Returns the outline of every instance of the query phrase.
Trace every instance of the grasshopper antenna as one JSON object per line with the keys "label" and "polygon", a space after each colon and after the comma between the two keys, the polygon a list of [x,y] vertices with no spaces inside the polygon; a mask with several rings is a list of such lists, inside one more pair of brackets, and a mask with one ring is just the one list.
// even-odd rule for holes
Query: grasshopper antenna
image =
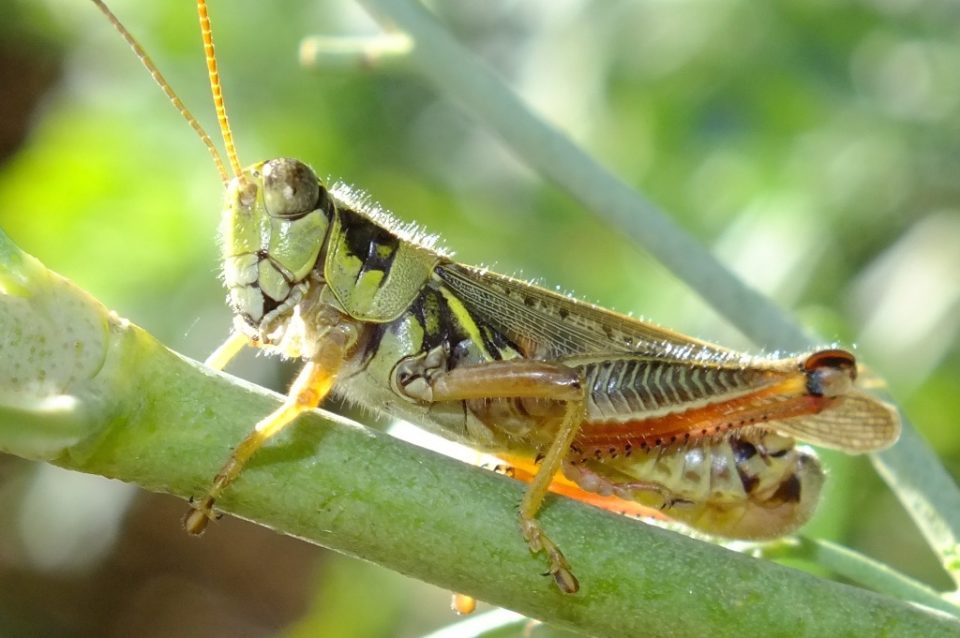
{"label": "grasshopper antenna", "polygon": [[212,32],[205,0],[197,0],[197,6],[210,86],[220,128],[225,146],[228,159],[235,176],[241,177],[242,171],[236,150],[232,133],[226,112],[215,52]]}
{"label": "grasshopper antenna", "polygon": [[[221,157],[210,137],[182,101],[139,43],[105,4],[102,0],[91,0],[98,8],[130,47],[154,80],[180,114],[197,134],[210,153],[222,180],[225,186],[229,181],[229,176]],[[239,164],[236,159],[236,154],[231,137],[229,147],[233,152],[231,158],[234,169],[239,175]],[[212,53],[212,41],[210,42],[208,55],[208,67],[210,57]],[[222,97],[217,115],[222,111]],[[220,122],[222,127],[225,122],[225,114]],[[205,50],[207,40],[205,36]]]}

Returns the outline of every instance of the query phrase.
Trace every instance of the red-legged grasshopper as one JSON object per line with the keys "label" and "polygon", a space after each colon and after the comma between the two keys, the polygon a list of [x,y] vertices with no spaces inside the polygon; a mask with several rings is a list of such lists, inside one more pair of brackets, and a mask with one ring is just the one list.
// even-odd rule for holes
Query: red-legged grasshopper
{"label": "red-legged grasshopper", "polygon": [[[900,424],[895,410],[856,389],[857,363],[848,351],[829,349],[782,359],[748,356],[565,297],[524,282],[456,263],[379,211],[366,209],[347,189],[323,184],[306,164],[292,159],[274,159],[242,169],[226,122],[205,2],[197,1],[214,98],[234,178],[230,179],[217,159],[227,189],[221,226],[224,277],[235,318],[235,333],[208,361],[220,369],[245,345],[305,361],[283,407],[264,417],[238,446],[184,521],[189,533],[204,531],[217,499],[264,443],[332,392],[490,453],[539,462],[520,506],[520,531],[532,552],[544,552],[560,590],[573,593],[579,585],[560,549],[548,537],[535,516],[553,479],[561,473],[583,490],[659,507],[694,528],[723,537],[758,539],[784,535],[802,525],[813,512],[825,476],[813,452],[796,446],[795,438],[854,453],[878,450],[896,441]],[[133,47],[157,79],[158,73],[137,45]]]}

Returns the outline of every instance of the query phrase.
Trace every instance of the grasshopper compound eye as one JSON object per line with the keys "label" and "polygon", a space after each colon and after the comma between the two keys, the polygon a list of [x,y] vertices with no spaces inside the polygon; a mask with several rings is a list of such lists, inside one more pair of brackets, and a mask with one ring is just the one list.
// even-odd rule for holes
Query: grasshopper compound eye
{"label": "grasshopper compound eye", "polygon": [[316,209],[320,194],[320,185],[316,174],[306,164],[294,159],[281,158],[267,161],[263,166],[264,188],[264,200],[267,211],[271,216],[289,219],[296,219]]}

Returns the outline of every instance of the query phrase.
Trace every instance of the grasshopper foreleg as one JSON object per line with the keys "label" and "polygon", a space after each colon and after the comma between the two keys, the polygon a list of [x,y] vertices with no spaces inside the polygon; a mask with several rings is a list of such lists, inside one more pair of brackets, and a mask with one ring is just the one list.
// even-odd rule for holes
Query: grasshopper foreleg
{"label": "grasshopper foreleg", "polygon": [[204,365],[215,370],[223,370],[228,364],[246,345],[254,345],[249,338],[235,329],[226,340],[211,353],[205,361]]}
{"label": "grasshopper foreleg", "polygon": [[584,420],[585,406],[584,384],[579,372],[562,365],[534,360],[516,359],[504,361],[496,361],[449,370],[441,370],[419,377],[419,383],[403,384],[409,397],[428,402],[459,401],[472,401],[488,399],[541,399],[563,402],[564,408],[562,420],[545,451],[541,463],[520,504],[520,522],[522,535],[533,553],[544,551],[548,556],[550,572],[562,592],[575,593],[580,587],[560,549],[545,533],[536,517],[553,478],[560,469]]}
{"label": "grasshopper foreleg", "polygon": [[247,462],[261,446],[291,423],[302,412],[317,407],[331,389],[349,349],[355,339],[354,328],[347,324],[333,326],[323,336],[315,355],[305,365],[293,383],[286,400],[279,408],[256,424],[254,428],[233,451],[229,459],[217,474],[205,497],[192,503],[192,508],[184,519],[184,526],[187,532],[194,535],[203,533],[209,520],[213,517],[213,505],[224,490],[240,473]]}

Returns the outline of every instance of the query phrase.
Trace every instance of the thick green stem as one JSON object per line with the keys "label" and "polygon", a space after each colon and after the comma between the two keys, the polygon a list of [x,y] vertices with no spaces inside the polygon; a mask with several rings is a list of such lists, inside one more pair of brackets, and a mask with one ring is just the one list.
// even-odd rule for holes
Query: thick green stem
{"label": "thick green stem", "polygon": [[[516,509],[524,488],[511,479],[458,462],[335,417],[317,412],[307,415],[258,454],[219,504],[227,511],[290,534],[572,630],[603,636],[680,636],[807,635],[956,636],[960,623],[893,599],[818,578],[563,499],[549,499],[540,520],[565,551],[583,586],[576,596],[561,595],[544,571],[543,557],[531,556],[519,534]],[[114,316],[80,290],[20,252],[0,232],[0,328],[12,337],[1,361],[0,450],[186,497],[201,493],[231,447],[242,438],[255,418],[277,407],[280,396],[211,370],[168,351],[142,330]],[[215,526],[204,542],[217,542]],[[51,417],[50,400],[59,405]]]}

